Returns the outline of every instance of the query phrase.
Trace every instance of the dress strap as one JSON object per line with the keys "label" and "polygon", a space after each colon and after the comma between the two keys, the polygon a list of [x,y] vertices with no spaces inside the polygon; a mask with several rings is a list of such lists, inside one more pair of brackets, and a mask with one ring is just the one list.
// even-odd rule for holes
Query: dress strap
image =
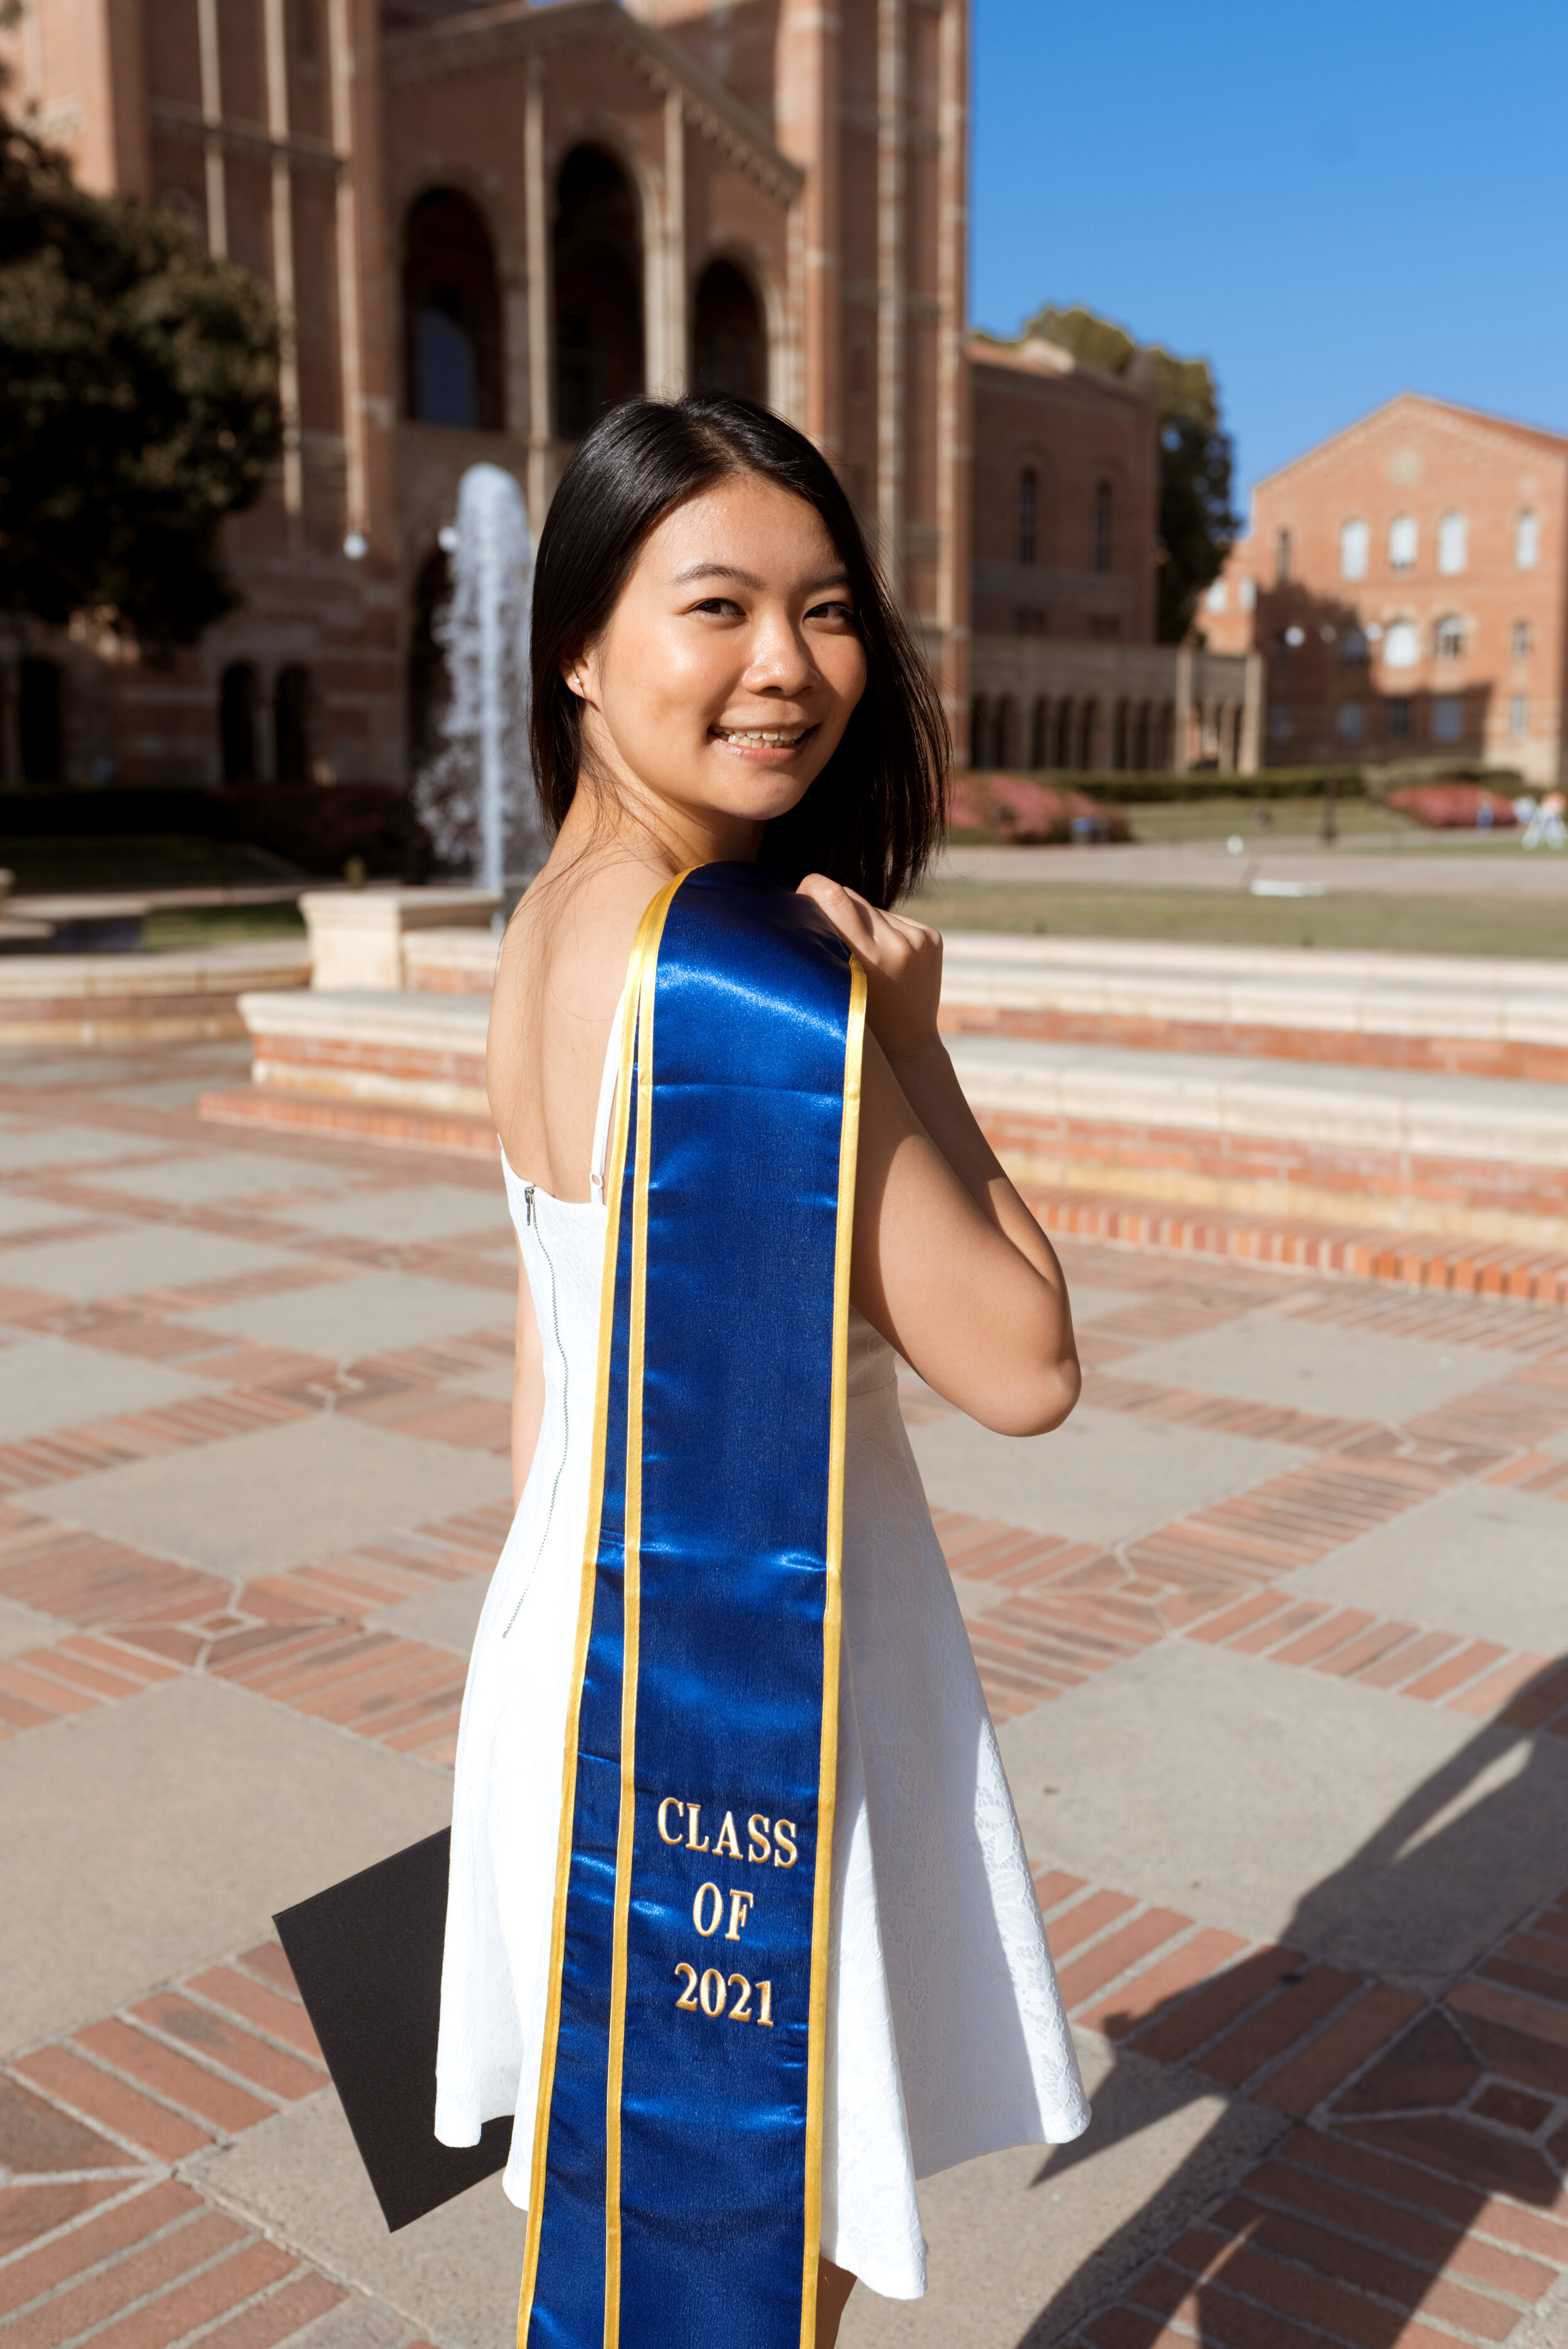
{"label": "dress strap", "polygon": [[627,990],[624,988],[612,1022],[600,1088],[589,1178],[592,1201],[598,1205],[604,1205],[604,1184],[610,1132],[617,1094],[623,1025]]}

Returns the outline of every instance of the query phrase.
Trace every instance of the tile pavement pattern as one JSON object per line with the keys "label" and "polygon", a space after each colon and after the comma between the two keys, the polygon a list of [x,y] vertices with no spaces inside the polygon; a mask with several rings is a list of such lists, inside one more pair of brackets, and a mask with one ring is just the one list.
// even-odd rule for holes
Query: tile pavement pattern
{"label": "tile pavement pattern", "polygon": [[[228,1064],[207,1048],[127,1055],[71,1074],[22,1051],[0,1066],[0,1749],[67,1733],[85,1718],[195,1676],[438,1773],[453,1758],[466,1626],[503,1536],[511,1254],[490,1171],[323,1140],[217,1137],[187,1106]],[[940,1455],[948,1407],[910,1376],[904,1402],[989,1702],[1006,1739],[1094,1682],[1196,1647],[1224,1654],[1240,1672],[1366,1691],[1396,1744],[1415,1707],[1509,1744],[1568,1742],[1568,1614],[1544,1598],[1533,1646],[1427,1612],[1421,1530],[1457,1495],[1555,1538],[1568,1577],[1568,1314],[1491,1282],[1440,1296],[1330,1278],[1301,1253],[1248,1265],[1150,1249],[1065,1242],[1085,1299],[1086,1406],[1132,1448],[1153,1422],[1194,1443],[1227,1439],[1225,1488],[1114,1539],[1051,1531],[1048,1477],[1022,1526],[963,1506]],[[1568,2267],[1568,1848],[1542,1855],[1543,1881],[1435,1994],[1143,1894],[1107,1853],[1095,1878],[1041,1857],[1037,1882],[1069,2012],[1091,2043],[1168,2074],[1179,2098],[1222,2094],[1278,2116],[1269,2149],[1153,2243],[1140,2238],[1093,2306],[984,2335],[1083,2348],[1438,2349],[1438,2344],[1532,2342]],[[216,2199],[191,2163],[330,2091],[277,1943],[255,1937],[5,2056],[0,2071],[0,2325],[20,2349],[171,2349],[176,2343],[403,2349],[425,2329],[337,2261]],[[373,1432],[417,1463],[473,1462],[474,1502],[388,1521],[377,1453],[334,1518],[337,1539],[256,1568],[194,1508],[150,1538],[138,1475],[233,1470],[236,1507],[270,1510],[301,1432],[323,1424],[350,1463]],[[1266,1327],[1273,1344],[1382,1345],[1390,1362],[1460,1364],[1449,1400],[1406,1410],[1391,1376],[1387,1418],[1335,1413],[1305,1370],[1299,1400],[1246,1392],[1247,1332]],[[1399,1605],[1315,1594],[1312,1573],[1401,1524],[1412,1530]],[[408,1295],[410,1343],[346,1360],[329,1343],[335,1301],[390,1277]],[[1159,1354],[1231,1330],[1243,1392],[1210,1392],[1164,1371]],[[70,1349],[57,1424],[34,1424],[51,1347]],[[298,1343],[245,1336],[246,1309],[262,1298]],[[69,1396],[88,1390],[124,1401],[74,1416]]]}

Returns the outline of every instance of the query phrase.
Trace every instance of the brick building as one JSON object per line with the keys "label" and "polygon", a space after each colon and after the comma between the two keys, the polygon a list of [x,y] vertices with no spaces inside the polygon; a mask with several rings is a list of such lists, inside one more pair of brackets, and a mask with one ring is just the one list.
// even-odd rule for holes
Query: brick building
{"label": "brick building", "polygon": [[1154,642],[1159,488],[1158,387],[1152,369],[1137,363],[1125,378],[1110,377],[1042,338],[1009,343],[975,335],[969,344],[975,419],[971,753],[976,767],[1169,770],[1205,761],[1228,769],[1257,763],[1258,664]]}
{"label": "brick building", "polygon": [[[6,43],[14,102],[71,155],[83,182],[178,209],[197,234],[273,285],[290,326],[282,380],[287,444],[273,489],[226,532],[242,606],[170,667],[155,668],[78,633],[0,647],[0,774],[208,780],[406,780],[433,742],[444,683],[430,625],[446,589],[443,533],[464,468],[483,458],[514,472],[536,532],[572,445],[603,405],[636,390],[716,385],[758,395],[804,427],[834,461],[928,650],[962,750],[969,746],[971,657],[989,677],[983,735],[1009,691],[1078,762],[1154,762],[1175,688],[1172,652],[1150,646],[1155,415],[1145,386],[1115,384],[1041,347],[968,346],[965,337],[967,0],[26,0]],[[1152,679],[1121,718],[1106,674],[1140,648]],[[1033,553],[1019,533],[1024,479],[1036,484]],[[975,525],[971,449],[985,450]],[[1058,675],[1069,648],[1093,673]]]}
{"label": "brick building", "polygon": [[1224,650],[1260,649],[1268,664],[1267,759],[1273,763],[1452,759],[1516,771],[1539,787],[1564,781],[1563,671],[1568,626],[1568,439],[1420,396],[1404,394],[1258,484],[1250,536],[1237,544],[1201,616],[1211,645]]}

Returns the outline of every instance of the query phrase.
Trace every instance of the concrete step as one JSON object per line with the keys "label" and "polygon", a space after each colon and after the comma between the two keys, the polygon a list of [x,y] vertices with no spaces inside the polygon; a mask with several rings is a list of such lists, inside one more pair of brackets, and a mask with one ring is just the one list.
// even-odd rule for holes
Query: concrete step
{"label": "concrete step", "polygon": [[1104,1190],[1209,1206],[1404,1226],[1501,1242],[1568,1246],[1568,1086],[1414,1071],[1337,1066],[956,1034],[949,1044],[965,1091],[1009,1173],[1036,1187]]}
{"label": "concrete step", "polygon": [[160,953],[0,954],[0,1044],[106,1044],[139,1041],[193,1041],[242,1037],[247,1030],[239,1000],[260,990],[278,990],[302,1000],[311,978],[311,954],[304,941],[282,940]]}
{"label": "concrete step", "polygon": [[[1411,1231],[1508,1247],[1568,1247],[1568,1085],[1406,1069],[1292,1061],[959,1033],[949,1040],[960,1081],[1009,1172],[1036,1192],[1109,1193],[1209,1209]],[[483,995],[373,989],[247,995],[238,1008],[253,1039],[253,1084],[242,1093],[207,1096],[206,1114],[338,1130],[434,1147],[490,1148],[483,1061],[490,1006]]]}
{"label": "concrete step", "polygon": [[944,938],[944,1028],[948,1030],[1164,1050],[1312,1061],[1553,1082],[1568,1081],[1568,967],[1551,961],[1257,948],[949,932]]}

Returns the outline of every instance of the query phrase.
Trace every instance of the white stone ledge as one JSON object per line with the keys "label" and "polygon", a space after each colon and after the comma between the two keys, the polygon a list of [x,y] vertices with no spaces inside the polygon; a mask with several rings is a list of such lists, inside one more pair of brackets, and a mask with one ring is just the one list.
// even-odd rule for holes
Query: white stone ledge
{"label": "white stone ledge", "polygon": [[311,955],[306,942],[260,942],[171,952],[0,956],[0,1005],[28,999],[57,1001],[74,999],[146,998],[210,994],[232,996],[242,989],[306,990],[311,976]]}
{"label": "white stone ledge", "polygon": [[1377,955],[949,933],[944,938],[944,1007],[1061,1012],[1083,1015],[1450,1039],[1568,1046],[1568,978],[1562,964],[1476,957]]}
{"label": "white stone ledge", "polygon": [[959,1035],[947,1039],[962,1087],[975,1111],[1028,1120],[1062,1118],[1421,1155],[1568,1168],[1568,1087],[1403,1070],[1343,1067]]}
{"label": "white stone ledge", "polygon": [[407,1050],[425,1054],[448,1051],[483,1061],[490,1012],[489,998],[453,994],[369,988],[302,991],[286,995],[260,994],[241,996],[238,1009],[252,1036],[383,1050]]}

